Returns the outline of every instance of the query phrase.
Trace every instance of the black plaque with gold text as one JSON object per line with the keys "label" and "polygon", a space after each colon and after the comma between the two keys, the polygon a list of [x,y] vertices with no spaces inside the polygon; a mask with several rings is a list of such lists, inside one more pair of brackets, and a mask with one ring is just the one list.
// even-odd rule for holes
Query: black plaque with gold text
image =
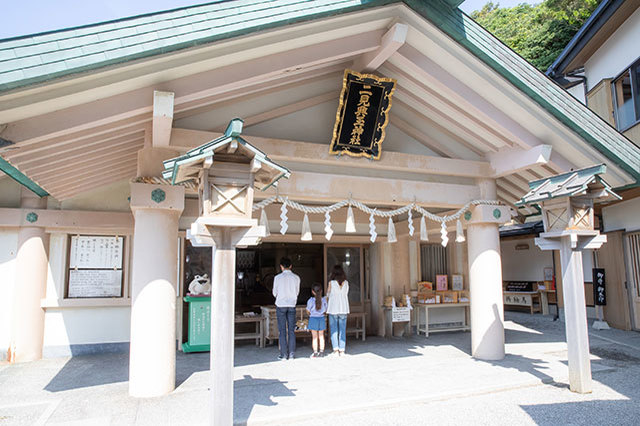
{"label": "black plaque with gold text", "polygon": [[383,78],[368,74],[362,74],[349,70],[345,70],[342,88],[330,150],[332,154],[345,154],[358,157],[362,156],[378,160],[381,154],[381,145],[385,136],[385,129],[389,120],[389,112],[396,83],[395,79]]}

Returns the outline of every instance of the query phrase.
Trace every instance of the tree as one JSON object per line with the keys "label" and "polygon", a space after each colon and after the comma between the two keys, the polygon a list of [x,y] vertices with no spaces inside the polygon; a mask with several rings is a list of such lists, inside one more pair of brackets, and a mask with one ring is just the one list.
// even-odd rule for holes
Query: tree
{"label": "tree", "polygon": [[545,0],[541,3],[536,5],[522,4],[509,8],[500,8],[499,3],[487,2],[480,11],[476,11],[471,14],[472,18],[540,70],[545,71],[588,18],[598,5],[599,0]]}

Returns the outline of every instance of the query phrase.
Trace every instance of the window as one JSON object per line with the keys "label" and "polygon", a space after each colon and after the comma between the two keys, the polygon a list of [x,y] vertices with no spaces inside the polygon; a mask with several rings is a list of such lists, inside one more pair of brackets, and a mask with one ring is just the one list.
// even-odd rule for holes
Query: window
{"label": "window", "polygon": [[118,298],[123,297],[123,276],[124,236],[79,235],[69,236],[69,258],[67,276],[66,298]]}
{"label": "window", "polygon": [[448,274],[448,254],[447,249],[439,244],[425,244],[421,246],[420,260],[421,266],[421,277],[422,281],[428,281],[434,283],[436,282],[436,275],[443,274]]}
{"label": "window", "polygon": [[640,62],[639,60],[612,82],[615,114],[617,128],[622,131],[632,126],[640,120]]}

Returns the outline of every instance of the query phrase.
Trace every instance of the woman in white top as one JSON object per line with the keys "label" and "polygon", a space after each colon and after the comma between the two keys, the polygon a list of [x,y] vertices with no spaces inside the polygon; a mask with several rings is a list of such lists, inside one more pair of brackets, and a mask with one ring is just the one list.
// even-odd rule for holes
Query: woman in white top
{"label": "woman in white top", "polygon": [[331,335],[331,341],[333,349],[333,353],[341,356],[345,354],[346,338],[346,332],[347,314],[349,314],[349,306],[348,293],[349,287],[344,270],[340,265],[335,265],[330,276],[327,294],[328,294],[328,304],[327,313],[329,316],[329,320]]}

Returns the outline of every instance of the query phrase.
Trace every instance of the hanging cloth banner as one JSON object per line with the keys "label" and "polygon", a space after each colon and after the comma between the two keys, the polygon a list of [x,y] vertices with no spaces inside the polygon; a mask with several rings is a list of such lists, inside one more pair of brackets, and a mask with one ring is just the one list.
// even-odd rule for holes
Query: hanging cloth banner
{"label": "hanging cloth banner", "polygon": [[370,74],[362,74],[349,70],[345,70],[342,89],[330,149],[331,154],[345,154],[357,157],[363,156],[378,160],[381,154],[381,146],[385,136],[385,129],[389,121],[389,112],[392,102],[392,96],[395,90],[396,80],[378,77]]}

